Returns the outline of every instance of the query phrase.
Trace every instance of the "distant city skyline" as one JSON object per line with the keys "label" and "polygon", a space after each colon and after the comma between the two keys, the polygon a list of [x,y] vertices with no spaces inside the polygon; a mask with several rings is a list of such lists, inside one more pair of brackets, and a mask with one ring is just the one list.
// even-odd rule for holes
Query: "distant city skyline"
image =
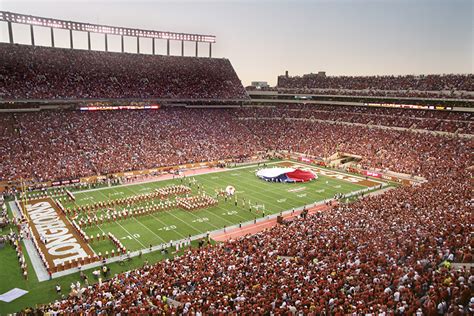
{"label": "distant city skyline", "polygon": [[[229,58],[244,85],[249,85],[251,81],[266,81],[272,86],[276,84],[277,76],[288,70],[291,76],[324,71],[329,75],[393,75],[418,74],[473,73],[474,57],[474,3],[469,0],[398,0],[356,0],[232,1],[223,0],[193,1],[187,0],[165,1],[86,1],[0,0],[0,10],[75,21],[156,30],[217,35],[217,43],[212,47],[213,57]],[[31,43],[28,25],[14,25],[15,42],[25,44]],[[36,45],[50,46],[50,36],[47,28],[35,27]],[[69,47],[68,31],[58,30],[56,34],[56,47]],[[92,35],[92,49],[104,50],[103,35]],[[87,46],[85,33],[75,35],[75,46],[83,49]],[[7,42],[8,38],[6,23],[0,23],[0,41]],[[120,51],[120,45],[118,38],[110,37],[109,50]],[[143,39],[139,44],[145,53],[151,53],[151,40]],[[125,42],[127,52],[135,52],[135,42],[129,37]],[[156,53],[166,54],[166,41],[159,40]],[[171,47],[171,54],[180,55],[180,42],[174,42]],[[194,43],[185,44],[186,55],[194,55]],[[200,44],[200,56],[207,56],[208,44]]]}

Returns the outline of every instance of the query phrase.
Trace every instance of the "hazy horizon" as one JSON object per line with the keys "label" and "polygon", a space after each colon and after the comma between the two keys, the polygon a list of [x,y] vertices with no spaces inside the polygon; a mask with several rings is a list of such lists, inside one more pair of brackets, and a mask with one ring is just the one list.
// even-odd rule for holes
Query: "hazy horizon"
{"label": "hazy horizon", "polygon": [[[0,10],[75,21],[166,31],[217,35],[217,43],[212,47],[213,57],[228,57],[245,86],[252,81],[266,81],[275,86],[277,77],[288,70],[291,76],[324,71],[329,75],[394,75],[417,74],[473,73],[474,44],[473,29],[474,4],[469,0],[453,0],[449,1],[433,0],[407,1],[376,0],[292,1],[191,1],[187,0],[167,1],[46,1],[0,0]],[[15,24],[14,31],[15,43],[30,44],[29,26]],[[50,46],[49,30],[35,26],[36,45]],[[55,41],[57,47],[69,47],[68,31],[55,31]],[[92,49],[104,50],[103,35],[93,35]],[[85,34],[75,33],[75,47],[85,48],[87,44]],[[116,37],[109,37],[109,50],[118,51],[121,43]],[[151,39],[142,39],[139,46],[146,52],[151,52]],[[0,41],[7,42],[8,38],[6,23],[1,23]],[[165,54],[165,40],[157,41],[157,53]],[[126,42],[126,51],[135,52],[135,42],[129,38]],[[194,43],[186,43],[186,55],[194,55]],[[180,55],[180,42],[171,45],[173,55]],[[208,46],[202,43],[199,48],[201,56],[208,56]]]}

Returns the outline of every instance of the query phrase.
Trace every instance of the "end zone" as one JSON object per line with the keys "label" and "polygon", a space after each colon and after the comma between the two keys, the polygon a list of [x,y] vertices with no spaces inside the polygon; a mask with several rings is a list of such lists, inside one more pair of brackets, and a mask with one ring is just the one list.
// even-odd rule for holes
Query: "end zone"
{"label": "end zone", "polygon": [[[78,267],[98,260],[98,258],[85,239],[66,217],[56,202],[51,198],[43,198],[19,203],[23,215],[27,220],[27,225],[22,227],[23,232],[26,228],[36,252],[50,277],[54,273]],[[30,257],[36,255],[28,250]]]}

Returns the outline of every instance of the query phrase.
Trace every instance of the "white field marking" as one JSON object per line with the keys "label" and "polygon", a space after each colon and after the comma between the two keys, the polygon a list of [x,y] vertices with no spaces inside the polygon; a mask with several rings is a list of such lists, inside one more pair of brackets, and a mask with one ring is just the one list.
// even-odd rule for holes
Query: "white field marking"
{"label": "white field marking", "polygon": [[281,199],[278,199],[277,201],[278,203],[282,203],[286,202],[287,199],[285,198]]}
{"label": "white field marking", "polygon": [[[232,225],[236,224],[234,223],[233,223],[226,218],[221,216],[217,213],[213,213],[208,210],[206,208],[202,210],[208,213],[213,215],[214,216],[218,217],[223,220],[231,224]],[[248,219],[244,217],[243,217],[239,214],[237,214],[235,215],[245,221],[249,220]],[[227,210],[217,204],[216,208],[221,210],[223,211],[227,211]],[[206,181],[210,181],[203,178],[203,182]]]}
{"label": "white field marking", "polygon": [[[217,229],[219,229],[221,228],[217,226],[212,223],[212,221],[209,221],[209,223],[207,223]],[[192,213],[193,212],[188,212],[188,214],[196,218],[200,218],[199,217]],[[168,214],[166,213],[172,212],[175,210],[170,210],[169,211],[165,211],[162,213]],[[212,214],[211,212],[210,214]]]}
{"label": "white field marking", "polygon": [[150,229],[140,221],[139,221],[134,217],[132,215],[132,217],[135,221],[141,225],[146,229],[149,231],[158,238],[164,242],[166,241],[158,235],[153,231]]}
{"label": "white field marking", "polygon": [[105,233],[103,229],[102,231],[102,228],[98,225],[97,224],[95,225],[98,229],[99,227],[99,230],[103,233]]}
{"label": "white field marking", "polygon": [[219,179],[219,177],[217,176],[212,176],[211,179]]}
{"label": "white field marking", "polygon": [[315,192],[320,193],[322,193],[326,191],[323,189],[319,189],[321,190],[315,190]]}
{"label": "white field marking", "polygon": [[[201,212],[206,212],[211,215],[219,218],[227,222],[232,225],[234,225],[236,224],[230,221],[226,218],[221,216],[217,213],[214,213],[209,210],[205,208],[201,210],[203,211]],[[226,211],[225,209],[217,205],[216,208],[221,210]],[[239,217],[242,219],[247,221],[248,220],[238,214],[235,215]]]}
{"label": "white field marking", "polygon": [[[119,221],[116,221],[117,224],[126,232],[128,233],[126,234],[133,236],[132,234],[119,223]],[[147,247],[139,240],[135,238],[133,239],[135,240],[141,245],[145,248]],[[102,192],[100,190],[99,193],[105,197],[107,199],[109,198]]]}
{"label": "white field marking", "polygon": [[140,191],[149,191],[153,189],[149,187],[148,187],[144,187],[139,190]]}
{"label": "white field marking", "polygon": [[194,220],[191,221],[194,223],[199,223],[208,222],[209,220],[209,218],[205,217],[201,217],[203,218],[198,218]]}
{"label": "white field marking", "polygon": [[289,189],[286,191],[292,193],[306,190],[306,187],[300,187],[296,188]]}
{"label": "white field marking", "polygon": [[[186,236],[185,236],[178,231],[180,230],[176,230],[176,225],[168,225],[157,217],[152,213],[150,215],[159,223],[166,225],[160,228],[159,228],[156,230],[163,231],[172,231],[181,236],[182,239],[186,238]],[[197,229],[191,226],[189,227],[193,228],[195,231],[199,232]],[[182,221],[184,223],[189,226],[189,225]],[[175,215],[174,217],[176,217]]]}
{"label": "white field marking", "polygon": [[94,200],[93,196],[88,196],[84,197],[77,200],[81,201]]}
{"label": "white field marking", "polygon": [[[230,223],[230,222],[226,220],[226,219],[222,217],[217,214],[212,213],[209,211],[207,210],[203,210],[206,212],[214,216],[216,216]],[[213,225],[212,224],[212,223],[208,223],[211,225],[215,227],[217,226]],[[193,215],[192,213],[191,215],[195,217],[194,213]],[[223,208],[219,207],[217,207],[221,209]],[[246,167],[241,167],[244,168],[248,168]],[[134,185],[133,183],[132,185]],[[343,186],[345,186],[344,184]],[[168,212],[170,212],[169,210]]]}
{"label": "white field marking", "polygon": [[[353,185],[353,186],[357,186],[363,188],[368,188],[365,186],[353,183],[347,183],[343,181],[341,181],[341,185],[342,188],[347,187]],[[287,196],[288,199],[293,201],[296,203],[300,203],[300,200],[296,197]],[[279,204],[273,203],[269,201],[268,202],[269,204],[274,206],[279,207]],[[262,192],[260,195],[265,197],[269,197],[269,196]],[[255,187],[259,187],[259,186],[248,183],[249,186]],[[332,181],[339,181],[341,180],[335,179],[328,178]],[[304,187],[302,188],[306,189],[309,187]],[[353,191],[352,187],[350,191],[353,192]],[[302,165],[305,166],[307,165]],[[324,170],[326,169],[321,169]]]}
{"label": "white field marking", "polygon": [[245,193],[245,191],[235,191],[235,193]]}
{"label": "white field marking", "polygon": [[[201,175],[207,175],[211,173],[222,172],[226,172],[230,170],[228,169],[224,170],[217,170],[206,173],[195,175],[193,176],[197,177]],[[224,220],[230,223],[229,221],[222,217],[217,214],[212,213],[207,210],[203,210],[206,212],[215,216],[219,217]],[[124,185],[121,186],[123,187],[131,187],[135,185],[140,185],[144,183],[142,182],[140,183],[135,183]],[[245,169],[255,167],[253,166],[244,166],[242,167],[234,168],[231,170]],[[279,161],[277,162],[269,163],[266,165],[270,165],[282,163]],[[151,180],[147,182],[155,182],[162,181],[164,180]],[[94,190],[99,190],[108,189],[106,188],[100,188],[96,189],[91,189]],[[299,164],[299,165],[308,167],[308,165],[303,164]],[[274,203],[268,202],[271,204],[277,206],[277,204],[272,204]],[[221,207],[217,206],[217,208],[222,209]],[[251,169],[249,172],[253,172]],[[263,196],[267,196],[264,193]],[[216,227],[216,226],[209,223],[213,226]],[[296,163],[292,161],[291,162],[292,163]],[[324,170],[326,169],[322,168],[320,168]],[[290,162],[290,161],[286,161],[286,162]],[[242,217],[238,215],[238,216],[242,218]],[[343,174],[345,173],[340,173]],[[190,214],[193,215],[195,214]]]}
{"label": "white field marking", "polygon": [[296,196],[302,198],[307,196],[307,194],[305,193],[301,194],[299,194]]}
{"label": "white field marking", "polygon": [[236,211],[228,211],[221,214],[224,215],[229,215],[229,216],[238,214],[238,212]]}
{"label": "white field marking", "polygon": [[[276,203],[272,202],[275,197],[274,196],[270,196],[266,194],[265,193],[269,190],[264,190],[263,192],[255,193],[258,194],[260,196],[267,198],[267,203],[271,206],[275,208],[280,208],[280,205]],[[298,198],[294,197],[286,197],[291,200],[295,203],[300,203],[300,201]],[[260,189],[262,188],[261,186],[257,184],[253,185],[252,183],[248,183],[248,186],[258,188],[256,189]],[[239,215],[236,215],[243,219],[245,219]],[[306,189],[305,186],[304,189]]]}
{"label": "white field marking", "polygon": [[[197,177],[210,174],[217,173],[226,172],[244,169],[252,168],[256,166],[251,164],[249,165],[240,167],[232,168],[231,169],[225,168],[204,173],[191,175],[187,177]],[[120,188],[125,187],[134,186],[157,182],[173,180],[171,178],[169,179],[151,179],[146,181],[126,184],[122,184],[112,188]],[[102,187],[100,188],[96,188],[84,190],[76,192],[74,193],[76,194],[80,194],[94,191],[98,191],[110,189],[112,187]],[[288,162],[286,161],[278,161],[276,162],[271,162],[267,163],[267,165],[271,165],[276,164],[283,162]],[[253,172],[255,171],[250,171]]]}
{"label": "white field marking", "polygon": [[[267,195],[266,193],[272,193],[267,191],[270,191],[268,190],[261,190],[263,191],[256,192],[254,193],[267,199],[268,198],[267,202],[268,202],[269,205],[275,207],[275,208],[279,208],[281,206],[278,204],[270,202],[275,198],[275,197],[271,195]],[[249,183],[246,184],[250,187],[253,187],[257,189],[255,191],[263,189],[262,188],[262,186],[258,184],[253,184],[249,182]],[[291,197],[286,197],[296,203],[300,203],[300,202],[297,198]],[[302,187],[304,191],[306,188],[306,187]]]}
{"label": "white field marking", "polygon": [[146,248],[146,246],[139,240],[132,236],[134,235],[132,234],[119,223],[119,221],[116,221],[117,224],[129,235],[133,237],[135,241],[136,241],[144,248]]}
{"label": "white field marking", "polygon": [[[173,214],[172,211],[168,211],[167,214],[169,214],[178,220],[182,222],[186,225],[191,228],[195,231],[199,233],[202,233],[194,227],[190,225]],[[152,213],[150,215],[157,221],[165,225],[167,225],[166,224]],[[126,189],[134,194],[136,194],[136,191],[131,188],[124,188]],[[178,231],[175,232],[181,236],[181,237],[186,238],[186,236],[185,236]],[[163,240],[161,237],[160,238]]]}
{"label": "white field marking", "polygon": [[[270,202],[275,198],[274,196],[270,196],[266,194],[264,194],[268,192],[268,190],[262,189],[262,187],[260,185],[256,184],[255,185],[249,182],[249,183],[246,184],[251,187],[253,187],[262,190],[255,194],[257,194],[260,196],[262,196],[267,199],[267,203],[271,206],[277,208],[278,208],[281,206],[278,204]],[[295,203],[300,203],[299,199],[295,198],[296,197],[287,196],[287,198],[291,200]],[[307,189],[307,187],[296,187],[298,188],[294,188],[298,191]]]}
{"label": "white field marking", "polygon": [[341,185],[334,185],[336,186],[332,186],[335,188],[341,188]]}
{"label": "white field marking", "polygon": [[[201,231],[200,231],[193,226],[190,225],[173,214],[173,210],[172,210],[164,212],[172,216],[186,225],[195,231],[199,233],[201,233]],[[152,213],[150,215],[157,221],[162,224],[166,225],[166,224]],[[131,188],[124,188],[126,189],[134,194],[137,192]],[[186,238],[186,236],[185,236],[178,231],[175,232],[180,235],[182,238]],[[211,225],[215,227],[217,226]],[[194,214],[193,215],[194,217]]]}
{"label": "white field marking", "polygon": [[[169,214],[186,225],[191,228],[195,231],[199,233],[201,233],[201,231],[200,231],[193,226],[190,225],[186,222],[181,219],[175,215],[171,211],[167,213]],[[176,232],[184,238],[186,238],[187,237],[183,235],[178,231]],[[157,218],[156,219],[166,225],[164,222]],[[153,217],[155,217],[154,215]]]}
{"label": "white field marking", "polygon": [[124,195],[124,192],[122,191],[117,192],[109,193],[109,196],[113,196]]}
{"label": "white field marking", "polygon": [[232,173],[229,175],[234,176],[238,176],[242,174],[238,173]]}
{"label": "white field marking", "polygon": [[252,208],[257,209],[265,209],[264,206],[265,205],[259,204],[255,205],[253,205]]}
{"label": "white field marking", "polygon": [[[320,167],[314,167],[310,165],[288,160],[279,161],[266,163],[268,165],[272,165],[282,163],[292,163],[297,165],[315,169],[318,168],[327,171],[329,171],[347,176],[358,178],[365,180],[365,178],[353,175],[351,175],[341,172],[337,171],[333,171],[333,170]],[[230,169],[215,170],[205,173],[195,175],[191,175],[194,177],[198,177],[204,175],[208,175],[214,173],[226,172],[230,171],[246,169],[253,168],[257,165],[248,165],[246,166],[238,167]],[[170,179],[152,179],[142,182],[133,183],[127,184],[123,184],[116,187],[127,187],[146,184],[147,183],[151,183],[172,180]],[[81,194],[94,191],[99,191],[103,190],[112,189],[109,187],[104,187],[100,188],[97,188],[80,191],[74,194]],[[376,182],[380,184],[385,183],[374,179],[370,179],[371,181]],[[259,170],[257,169],[253,170],[250,170],[251,173],[254,173]],[[367,187],[358,184],[354,184],[363,187]]]}
{"label": "white field marking", "polygon": [[174,225],[170,225],[168,226],[164,226],[156,230],[165,231],[173,231],[177,229],[178,228]]}
{"label": "white field marking", "polygon": [[141,237],[140,234],[135,234],[132,236],[128,235],[121,238],[121,239],[125,239],[129,238],[127,239],[131,240],[134,238],[132,237],[139,238]]}

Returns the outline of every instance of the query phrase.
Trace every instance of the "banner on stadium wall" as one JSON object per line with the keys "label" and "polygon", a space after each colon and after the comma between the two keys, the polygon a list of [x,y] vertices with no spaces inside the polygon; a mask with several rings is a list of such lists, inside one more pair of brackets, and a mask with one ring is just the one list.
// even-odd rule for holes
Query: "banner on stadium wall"
{"label": "banner on stadium wall", "polygon": [[434,110],[451,110],[454,109],[450,106],[436,105],[437,106],[432,105],[428,105],[428,106],[424,105],[412,104],[405,104],[385,103],[364,103],[364,106],[376,107],[395,108],[401,108],[414,109],[427,110],[425,109]]}
{"label": "banner on stadium wall", "polygon": [[382,174],[377,172],[370,171],[364,170],[363,169],[361,174],[367,176],[379,178],[382,178]]}
{"label": "banner on stadium wall", "polygon": [[364,170],[351,167],[350,167],[346,170],[352,173],[360,174],[366,176],[375,177],[394,182],[398,182],[403,184],[404,185],[409,185],[413,182],[408,179],[400,178],[399,178],[395,176],[388,175],[383,173]]}
{"label": "banner on stadium wall", "polygon": [[99,111],[120,110],[156,110],[160,109],[160,105],[159,104],[155,104],[149,105],[145,104],[139,105],[141,104],[129,105],[96,105],[90,104],[88,105],[79,107],[80,112],[81,111]]}
{"label": "banner on stadium wall", "polygon": [[307,157],[301,156],[298,158],[298,162],[299,161],[310,163],[313,162],[313,159]]}
{"label": "banner on stadium wall", "polygon": [[302,161],[301,162],[314,164],[320,166],[326,166],[326,163],[324,161],[307,157],[305,156],[299,156],[295,159],[298,161]]}

